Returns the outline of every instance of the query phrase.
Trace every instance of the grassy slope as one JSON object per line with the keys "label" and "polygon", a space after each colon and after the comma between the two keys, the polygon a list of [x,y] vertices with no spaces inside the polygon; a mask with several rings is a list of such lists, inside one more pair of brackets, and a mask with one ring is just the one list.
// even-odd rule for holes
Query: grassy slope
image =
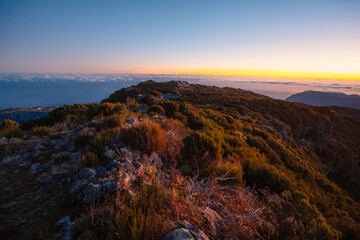
{"label": "grassy slope", "polygon": [[[289,182],[287,188],[300,190],[304,191],[332,225],[338,229],[355,228],[359,229],[360,206],[358,202],[360,198],[359,174],[360,150],[360,122],[336,113],[325,107],[315,107],[304,104],[272,99],[261,95],[239,89],[211,87],[200,85],[192,85],[192,88],[177,88],[175,82],[157,83],[150,81],[129,89],[117,91],[104,101],[114,102],[123,101],[128,96],[136,98],[137,94],[144,94],[151,93],[153,89],[166,93],[170,89],[181,92],[182,96],[174,100],[180,103],[188,102],[197,107],[200,113],[206,120],[211,115],[206,113],[209,109],[216,110],[217,114],[229,114],[241,123],[243,132],[248,138],[253,136],[262,138],[278,157],[280,162],[269,162],[280,174],[284,174]],[[271,190],[279,192],[275,184],[271,185],[270,181],[261,182],[262,175],[251,176],[251,168],[245,169],[245,178],[248,184],[256,184],[260,187],[269,186]],[[270,153],[260,147],[255,145],[265,155]],[[305,147],[300,141],[305,142]]]}

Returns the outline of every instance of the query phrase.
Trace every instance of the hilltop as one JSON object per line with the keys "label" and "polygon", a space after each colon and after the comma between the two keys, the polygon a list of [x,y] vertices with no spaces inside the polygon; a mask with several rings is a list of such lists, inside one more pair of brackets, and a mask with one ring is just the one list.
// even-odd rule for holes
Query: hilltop
{"label": "hilltop", "polygon": [[295,102],[299,102],[312,105],[323,106],[336,106],[352,108],[356,109],[360,109],[360,95],[352,94],[353,95],[348,95],[343,93],[333,92],[308,91],[303,92],[299,93],[289,96],[286,100]]}
{"label": "hilltop", "polygon": [[360,234],[360,189],[359,183],[360,161],[360,121],[334,111],[328,107],[320,107],[274,99],[248,91],[232,88],[221,88],[189,83],[185,81],[155,82],[150,80],[137,85],[120,89],[98,104],[85,104],[65,105],[50,112],[48,116],[20,124],[6,120],[0,125],[2,169],[0,202],[2,206],[0,217],[1,224],[0,231],[5,238],[128,239],[357,239]]}

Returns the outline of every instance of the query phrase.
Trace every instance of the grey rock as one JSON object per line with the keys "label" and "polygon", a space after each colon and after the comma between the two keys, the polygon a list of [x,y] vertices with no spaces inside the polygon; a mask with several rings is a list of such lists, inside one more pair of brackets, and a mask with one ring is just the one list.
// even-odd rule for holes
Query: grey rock
{"label": "grey rock", "polygon": [[110,193],[115,191],[116,189],[116,183],[112,181],[109,181],[105,183],[105,186],[106,192],[110,192]]}
{"label": "grey rock", "polygon": [[45,147],[43,145],[39,144],[38,144],[32,149],[35,151],[37,151],[45,149]]}
{"label": "grey rock", "polygon": [[180,229],[176,229],[170,232],[164,239],[165,240],[193,240],[195,239],[192,235],[189,230],[181,228]]}
{"label": "grey rock", "polygon": [[46,169],[51,167],[51,162],[48,162],[44,164],[43,167],[44,168]]}
{"label": "grey rock", "polygon": [[107,175],[108,175],[107,169],[101,166],[98,166],[96,170],[97,174],[97,176],[102,177],[103,177]]}
{"label": "grey rock", "polygon": [[72,240],[73,239],[73,235],[76,234],[72,231],[68,231],[59,239],[62,240]]}
{"label": "grey rock", "polygon": [[6,161],[7,160],[3,161],[4,164],[8,166],[10,166],[14,164],[16,162],[13,160],[8,160]]}
{"label": "grey rock", "polygon": [[209,240],[209,239],[205,234],[204,232],[193,226],[183,219],[182,221],[176,223],[175,225],[175,229],[174,229],[163,239],[166,240]]}
{"label": "grey rock", "polygon": [[31,164],[29,163],[31,162],[24,162],[20,164],[19,163],[19,167],[26,167]]}
{"label": "grey rock", "polygon": [[53,181],[53,176],[51,175],[48,176],[40,180],[41,183],[47,183]]}
{"label": "grey rock", "polygon": [[66,168],[58,168],[56,171],[57,174],[62,174],[68,172],[68,169]]}
{"label": "grey rock", "polygon": [[137,162],[134,162],[133,160],[132,164],[135,168],[135,170],[138,170],[141,166],[141,164]]}
{"label": "grey rock", "polygon": [[35,173],[39,167],[40,165],[40,163],[36,163],[32,164],[28,170],[29,173]]}
{"label": "grey rock", "polygon": [[84,197],[83,196],[83,201],[84,203],[88,203],[103,196],[103,195],[100,184],[97,184],[89,183],[85,188],[83,191]]}
{"label": "grey rock", "polygon": [[69,225],[70,223],[70,217],[68,216],[66,216],[62,218],[55,224],[55,227],[65,227]]}
{"label": "grey rock", "polygon": [[24,153],[21,157],[20,155],[20,159],[25,159],[29,158],[29,154],[28,153]]}
{"label": "grey rock", "polygon": [[132,119],[128,119],[124,122],[127,124],[132,126],[133,125],[137,124],[139,121],[139,120],[135,118],[130,118]]}
{"label": "grey rock", "polygon": [[6,144],[7,142],[7,138],[6,137],[2,137],[1,139],[0,137],[0,144]]}
{"label": "grey rock", "polygon": [[108,164],[105,166],[109,169],[116,168],[118,168],[120,167],[120,163],[121,163],[119,160],[115,159],[111,160],[110,160]]}
{"label": "grey rock", "polygon": [[95,169],[87,168],[84,168],[80,169],[80,170],[78,174],[79,177],[82,178],[88,179],[94,177],[96,175],[96,171]]}
{"label": "grey rock", "polygon": [[58,141],[58,143],[53,147],[57,150],[60,150],[68,147],[67,146],[68,144],[66,142]]}
{"label": "grey rock", "polygon": [[59,227],[62,228],[67,231],[70,231],[73,227],[75,223],[74,221],[70,221],[70,217],[68,216],[66,216],[64,217],[58,221],[55,225],[55,227]]}
{"label": "grey rock", "polygon": [[75,152],[70,155],[70,160],[73,161],[81,158],[81,153],[79,152]]}
{"label": "grey rock", "polygon": [[70,188],[70,193],[73,194],[78,191],[86,184],[87,184],[87,180],[83,179],[81,180],[76,180],[72,185],[71,190]]}
{"label": "grey rock", "polygon": [[74,151],[76,149],[76,145],[74,141],[70,141],[67,145],[68,150],[70,151]]}

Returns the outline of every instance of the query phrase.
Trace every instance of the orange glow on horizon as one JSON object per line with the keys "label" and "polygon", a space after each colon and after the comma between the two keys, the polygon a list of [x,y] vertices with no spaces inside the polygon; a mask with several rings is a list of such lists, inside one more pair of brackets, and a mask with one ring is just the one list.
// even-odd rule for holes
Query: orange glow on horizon
{"label": "orange glow on horizon", "polygon": [[[360,80],[360,73],[322,73],[300,72],[283,71],[273,70],[258,70],[254,69],[246,70],[217,69],[190,69],[192,70],[186,69],[181,70],[179,69],[155,68],[142,68],[140,69],[134,69],[130,72],[141,74],[184,74],[205,75],[228,76],[240,76],[259,77],[294,78],[304,78],[319,79],[356,80]],[[110,71],[113,73],[120,72],[118,71]],[[121,71],[125,73],[127,72]]]}

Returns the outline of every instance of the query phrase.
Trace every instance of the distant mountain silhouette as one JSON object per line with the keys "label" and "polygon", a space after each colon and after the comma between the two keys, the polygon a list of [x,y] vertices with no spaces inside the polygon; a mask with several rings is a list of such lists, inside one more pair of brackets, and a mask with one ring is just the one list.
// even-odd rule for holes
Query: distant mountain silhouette
{"label": "distant mountain silhouette", "polygon": [[330,92],[310,91],[304,91],[306,92],[299,93],[289,96],[286,100],[290,101],[303,103],[312,105],[323,106],[338,106],[351,108],[360,109],[360,95],[353,94],[351,95],[347,95],[343,93]]}
{"label": "distant mountain silhouette", "polygon": [[33,119],[43,117],[48,115],[51,111],[55,109],[55,107],[40,107],[36,106],[38,107],[20,107],[4,109],[0,109],[0,122],[6,119],[9,119],[20,123],[24,121],[29,119]]}

